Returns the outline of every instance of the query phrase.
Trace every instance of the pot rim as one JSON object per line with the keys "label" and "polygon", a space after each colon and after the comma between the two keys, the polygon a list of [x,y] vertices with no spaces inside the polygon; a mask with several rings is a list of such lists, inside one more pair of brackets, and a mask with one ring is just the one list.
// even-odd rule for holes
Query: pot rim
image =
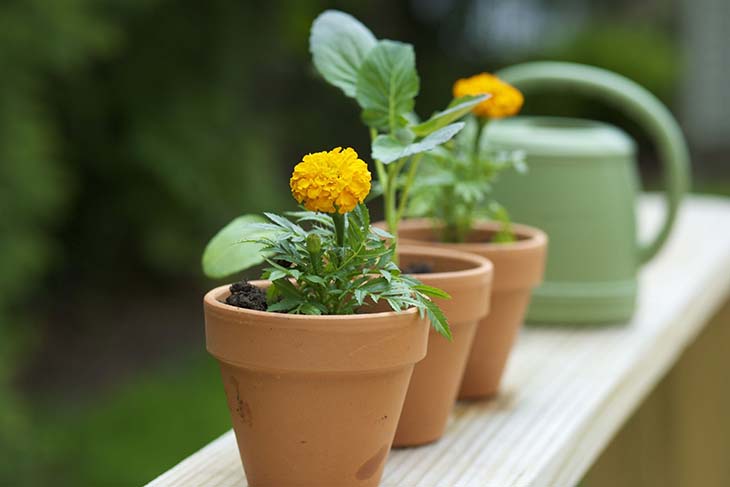
{"label": "pot rim", "polygon": [[[204,304],[210,307],[211,310],[219,311],[223,313],[234,313],[275,320],[279,324],[284,324],[287,322],[295,323],[299,321],[305,321],[311,324],[313,320],[320,321],[364,321],[375,318],[393,318],[403,316],[408,316],[419,313],[416,307],[412,307],[399,311],[381,311],[369,313],[364,313],[344,315],[315,315],[293,314],[254,310],[230,305],[219,300],[220,297],[230,292],[229,288],[231,284],[225,284],[214,288],[206,293],[204,297]],[[253,280],[248,283],[258,287],[265,284],[270,284],[269,280]]]}
{"label": "pot rim", "polygon": [[[252,310],[231,306],[218,300],[228,293],[228,285],[222,285],[208,292],[204,298],[206,349],[218,360],[242,368],[275,371],[294,371],[298,373],[357,373],[411,366],[426,355],[429,323],[425,316],[420,316],[417,309],[413,307],[399,312],[392,311],[345,315],[300,315]],[[255,285],[265,285],[267,281],[250,281]]]}
{"label": "pot rim", "polygon": [[430,280],[439,280],[459,278],[467,278],[477,276],[484,274],[491,274],[493,271],[493,263],[488,259],[476,254],[445,247],[427,247],[405,243],[397,245],[396,249],[396,253],[400,255],[422,255],[430,257],[439,258],[457,259],[462,261],[471,263],[473,267],[460,270],[423,273],[407,273],[418,278],[419,275],[428,275]]}
{"label": "pot rim", "polygon": [[[411,238],[398,234],[405,241],[404,246],[412,242],[423,242],[440,248],[457,246],[459,250],[468,252],[472,249],[483,251],[487,249],[491,252],[508,252],[538,248],[547,245],[548,237],[544,231],[538,228],[518,223],[511,223],[512,230],[519,237],[524,237],[514,242],[499,243],[489,242],[442,242],[438,240],[419,240],[415,238]],[[425,227],[431,228],[438,227],[439,223],[429,218],[409,218],[401,221],[398,229],[419,229]],[[492,221],[483,221],[476,221],[472,230],[493,231],[499,230],[500,223]]]}

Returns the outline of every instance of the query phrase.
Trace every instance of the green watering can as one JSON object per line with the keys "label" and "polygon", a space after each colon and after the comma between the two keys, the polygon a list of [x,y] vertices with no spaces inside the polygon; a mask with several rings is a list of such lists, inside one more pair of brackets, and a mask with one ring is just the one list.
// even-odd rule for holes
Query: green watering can
{"label": "green watering can", "polygon": [[540,227],[550,238],[545,283],[534,292],[527,318],[530,322],[555,323],[598,323],[624,321],[630,318],[635,308],[638,268],[657,254],[669,235],[682,196],[688,185],[689,156],[684,138],[677,123],[668,110],[655,96],[631,80],[606,70],[578,64],[557,62],[535,62],[513,66],[500,72],[499,76],[527,94],[540,90],[565,89],[592,95],[622,109],[642,126],[656,143],[663,165],[665,180],[666,216],[658,234],[646,245],[637,242],[635,209],[639,186],[635,142],[617,127],[594,121],[556,117],[515,117],[492,122],[487,130],[487,139],[494,149],[522,149],[527,153],[528,174],[507,173],[502,175],[494,190],[496,200],[506,207],[514,221]]}

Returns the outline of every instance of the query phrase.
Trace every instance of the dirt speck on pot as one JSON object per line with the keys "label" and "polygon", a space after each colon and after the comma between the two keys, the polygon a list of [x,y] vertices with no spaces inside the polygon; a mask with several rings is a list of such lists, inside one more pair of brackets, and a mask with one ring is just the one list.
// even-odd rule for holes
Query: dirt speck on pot
{"label": "dirt speck on pot", "polygon": [[226,299],[226,304],[242,308],[260,311],[267,311],[267,303],[265,291],[251,284],[245,279],[231,285],[229,289],[231,294]]}

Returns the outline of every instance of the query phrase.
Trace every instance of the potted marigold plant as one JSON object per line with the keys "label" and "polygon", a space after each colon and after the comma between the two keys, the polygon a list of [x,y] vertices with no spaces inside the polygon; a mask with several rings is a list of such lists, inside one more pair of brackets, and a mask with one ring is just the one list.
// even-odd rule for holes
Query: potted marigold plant
{"label": "potted marigold plant", "polygon": [[[310,37],[310,48],[315,66],[323,78],[356,102],[372,139],[371,154],[384,200],[385,222],[383,226],[391,233],[394,245],[398,241],[399,223],[407,209],[410,192],[415,183],[419,166],[425,154],[450,140],[463,129],[465,123],[458,121],[489,96],[479,94],[462,96],[423,122],[415,114],[415,100],[420,84],[413,47],[409,44],[388,40],[379,40],[361,23],[346,13],[331,10],[323,13],[313,22]],[[424,284],[440,287],[453,297],[448,302],[438,301],[450,323],[452,341],[439,337],[434,329],[429,336],[427,357],[415,367],[394,441],[395,446],[418,445],[434,441],[442,436],[455,400],[478,323],[488,312],[492,265],[484,258],[448,249],[430,249],[410,247],[398,244],[396,255],[403,269],[416,275]],[[428,267],[428,274],[418,271]]]}
{"label": "potted marigold plant", "polygon": [[456,99],[466,95],[489,94],[489,98],[476,105],[465,121],[465,127],[452,141],[428,153],[424,158],[419,176],[414,184],[407,214],[411,217],[400,224],[400,241],[466,251],[486,257],[493,262],[495,269],[490,314],[482,319],[472,346],[460,393],[461,398],[481,398],[496,395],[513,342],[524,319],[532,289],[542,281],[546,254],[547,236],[536,228],[511,223],[507,211],[492,198],[491,192],[500,172],[508,168],[525,171],[522,151],[496,152],[490,148],[486,134],[490,120],[514,115],[522,108],[523,96],[516,88],[487,72],[455,81],[452,92]]}
{"label": "potted marigold plant", "polygon": [[364,200],[371,188],[371,174],[353,149],[336,149],[306,155],[294,169],[290,182],[293,196],[305,209],[285,216],[266,213],[263,219],[249,215],[234,220],[211,240],[203,256],[204,272],[213,277],[224,277],[261,262],[267,263],[261,280],[218,287],[207,293],[204,299],[207,350],[219,361],[236,439],[250,487],[304,485],[377,486],[392,442],[413,368],[426,354],[429,322],[437,332],[450,337],[448,322],[432,297],[445,301],[449,295],[402,273],[394,262],[394,246],[388,234],[371,226]]}

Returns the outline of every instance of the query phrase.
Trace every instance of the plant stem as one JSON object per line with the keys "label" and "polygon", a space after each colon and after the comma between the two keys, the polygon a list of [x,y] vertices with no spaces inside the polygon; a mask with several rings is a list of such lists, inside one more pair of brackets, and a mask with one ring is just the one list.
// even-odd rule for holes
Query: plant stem
{"label": "plant stem", "polygon": [[408,200],[410,187],[412,186],[419,165],[423,154],[420,153],[413,156],[404,188],[402,190],[396,218],[399,222],[401,220],[406,209]]}
{"label": "plant stem", "polygon": [[397,179],[398,162],[392,163],[388,168],[388,184],[385,188],[384,195],[384,206],[386,222],[388,227],[388,231],[397,239],[398,225],[396,203]]}
{"label": "plant stem", "polygon": [[338,213],[333,213],[332,216],[334,224],[337,246],[343,249],[345,241],[345,215]]}
{"label": "plant stem", "polygon": [[474,143],[473,159],[473,163],[478,162],[480,158],[481,146],[483,135],[489,122],[489,119],[485,117],[477,117],[478,128]]}

